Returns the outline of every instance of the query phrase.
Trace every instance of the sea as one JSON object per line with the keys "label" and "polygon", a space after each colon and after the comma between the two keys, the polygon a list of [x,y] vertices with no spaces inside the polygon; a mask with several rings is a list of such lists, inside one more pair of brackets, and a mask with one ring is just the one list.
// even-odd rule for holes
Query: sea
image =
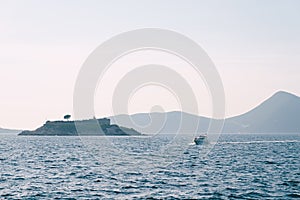
{"label": "sea", "polygon": [[300,134],[222,134],[217,143],[198,145],[193,144],[190,136],[181,135],[174,139],[174,135],[162,134],[155,136],[117,137],[66,137],[20,136],[4,135],[0,136],[0,199],[300,199]]}

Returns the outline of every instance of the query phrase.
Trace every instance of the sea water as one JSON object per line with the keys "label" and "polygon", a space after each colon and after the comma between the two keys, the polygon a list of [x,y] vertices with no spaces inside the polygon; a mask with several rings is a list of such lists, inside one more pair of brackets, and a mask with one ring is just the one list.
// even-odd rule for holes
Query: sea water
{"label": "sea water", "polygon": [[180,148],[171,148],[167,151],[159,151],[172,140],[173,136],[165,135],[154,139],[150,136],[130,137],[38,137],[0,136],[0,165],[1,169],[0,176],[0,197],[10,199],[73,199],[143,199],[147,198],[160,199],[285,199],[300,198],[300,134],[226,134],[221,136],[219,140],[205,156],[200,153],[203,146],[194,145],[188,136],[177,141]]}

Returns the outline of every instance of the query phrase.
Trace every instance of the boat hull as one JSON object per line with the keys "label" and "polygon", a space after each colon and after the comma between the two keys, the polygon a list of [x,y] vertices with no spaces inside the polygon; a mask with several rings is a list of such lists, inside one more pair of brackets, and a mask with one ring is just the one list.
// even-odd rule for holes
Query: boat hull
{"label": "boat hull", "polygon": [[197,145],[199,145],[204,144],[205,140],[205,137],[197,137],[194,139],[194,143]]}

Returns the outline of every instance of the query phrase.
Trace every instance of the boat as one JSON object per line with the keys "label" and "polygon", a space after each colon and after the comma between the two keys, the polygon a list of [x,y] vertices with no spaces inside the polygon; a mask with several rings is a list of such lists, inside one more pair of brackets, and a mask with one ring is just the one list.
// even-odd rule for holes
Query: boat
{"label": "boat", "polygon": [[194,142],[196,145],[200,145],[204,143],[207,136],[208,135],[201,135],[199,136],[198,136],[194,138]]}

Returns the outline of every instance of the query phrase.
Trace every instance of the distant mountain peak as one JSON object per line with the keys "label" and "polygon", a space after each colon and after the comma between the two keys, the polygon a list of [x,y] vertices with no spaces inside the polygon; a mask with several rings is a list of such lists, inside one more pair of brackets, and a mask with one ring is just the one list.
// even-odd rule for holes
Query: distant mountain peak
{"label": "distant mountain peak", "polygon": [[[285,91],[279,91],[253,109],[241,115],[231,118],[227,120],[227,131],[235,130],[237,132],[282,132],[280,133],[289,132],[297,132],[300,128],[300,97]],[[245,124],[250,126],[246,127],[243,127]]]}
{"label": "distant mountain peak", "polygon": [[294,94],[284,91],[279,91],[275,93],[271,98],[273,97],[282,98],[300,98],[300,97],[299,97]]}

